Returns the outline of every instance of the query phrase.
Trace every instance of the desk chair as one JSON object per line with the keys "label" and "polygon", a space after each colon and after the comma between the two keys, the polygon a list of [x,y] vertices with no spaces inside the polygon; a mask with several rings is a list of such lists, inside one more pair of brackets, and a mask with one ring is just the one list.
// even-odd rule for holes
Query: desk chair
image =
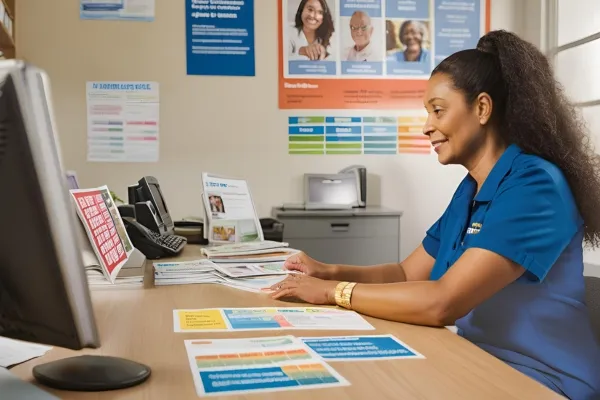
{"label": "desk chair", "polygon": [[586,300],[588,307],[592,324],[593,329],[597,339],[600,343],[600,277],[585,276]]}

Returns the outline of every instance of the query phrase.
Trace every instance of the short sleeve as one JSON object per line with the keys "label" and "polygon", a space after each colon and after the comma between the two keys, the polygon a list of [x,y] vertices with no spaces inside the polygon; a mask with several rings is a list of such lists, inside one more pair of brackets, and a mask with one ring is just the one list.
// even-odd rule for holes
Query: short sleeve
{"label": "short sleeve", "polygon": [[579,228],[580,220],[574,200],[562,175],[539,167],[531,167],[520,171],[516,172],[499,188],[499,192],[491,202],[485,215],[479,232],[470,236],[465,242],[465,248],[480,248],[489,250],[505,257],[522,266],[539,280],[543,280],[560,255],[568,245]]}
{"label": "short sleeve", "polygon": [[444,224],[448,210],[446,210],[442,216],[427,230],[426,235],[422,242],[423,247],[428,254],[436,260],[439,250],[441,241],[442,233],[442,228]]}

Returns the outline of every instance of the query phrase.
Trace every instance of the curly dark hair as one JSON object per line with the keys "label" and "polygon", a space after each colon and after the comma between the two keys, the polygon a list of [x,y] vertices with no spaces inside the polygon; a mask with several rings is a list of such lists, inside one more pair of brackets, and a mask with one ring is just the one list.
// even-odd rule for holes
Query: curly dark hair
{"label": "curly dark hair", "polygon": [[584,123],[575,106],[568,100],[563,88],[555,79],[549,60],[535,46],[512,33],[502,30],[492,31],[480,38],[476,49],[463,50],[453,54],[441,62],[431,74],[446,73],[452,80],[455,88],[463,92],[468,103],[472,104],[480,93],[485,92],[493,99],[492,122],[507,143],[514,143],[527,153],[540,156],[560,168],[568,182],[585,225],[585,241],[593,248],[600,246],[600,157],[596,154]]}
{"label": "curly dark hair", "polygon": [[[332,34],[334,33],[334,24],[332,14],[326,0],[318,0],[323,10],[323,19],[322,23],[316,31],[316,37],[320,40],[322,45],[326,48],[329,46]],[[297,10],[295,18],[295,28],[297,28],[299,33],[303,28],[302,13],[308,0],[302,0]]]}

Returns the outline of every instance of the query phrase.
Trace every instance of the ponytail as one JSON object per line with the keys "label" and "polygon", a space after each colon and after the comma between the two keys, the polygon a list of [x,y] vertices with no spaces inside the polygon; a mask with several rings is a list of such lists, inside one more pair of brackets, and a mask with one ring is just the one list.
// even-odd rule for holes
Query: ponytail
{"label": "ponytail", "polygon": [[492,98],[493,106],[491,123],[495,124],[499,133],[506,142],[516,144],[527,153],[537,155],[553,163],[561,169],[569,183],[585,225],[585,240],[592,248],[600,245],[600,159],[595,153],[589,137],[576,109],[568,100],[554,77],[549,61],[535,46],[521,39],[515,34],[500,30],[489,32],[480,39],[476,48],[455,53],[444,60],[435,68],[432,74],[441,73],[449,75],[457,89],[464,93],[466,101],[470,104],[484,91]]}

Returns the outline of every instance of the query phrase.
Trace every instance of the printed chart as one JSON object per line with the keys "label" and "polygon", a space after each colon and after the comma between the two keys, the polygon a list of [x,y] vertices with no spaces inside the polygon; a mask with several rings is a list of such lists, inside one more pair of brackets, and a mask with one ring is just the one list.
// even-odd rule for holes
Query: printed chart
{"label": "printed chart", "polygon": [[357,330],[372,330],[376,329],[357,313],[352,311],[316,307],[312,308],[290,307],[282,308],[233,308],[186,310],[173,310],[174,332],[208,332],[296,329]]}
{"label": "printed chart", "polygon": [[159,87],[157,82],[87,82],[88,161],[99,162],[157,162],[159,155]]}
{"label": "printed chart", "polygon": [[288,118],[288,148],[289,154],[300,155],[326,155],[353,154],[394,155],[406,153],[419,154],[430,154],[432,150],[429,140],[423,133],[423,127],[426,121],[426,116],[374,116],[358,117],[334,116],[294,116]]}
{"label": "printed chart", "polygon": [[350,385],[347,381],[322,360],[297,338],[290,336],[251,338],[246,339],[186,340],[185,345],[191,370],[198,395],[203,396],[304,389],[343,386]]}
{"label": "printed chart", "polygon": [[391,359],[424,359],[425,357],[402,342],[392,335],[370,335],[368,336],[351,336],[329,337],[312,337],[302,338],[302,341],[322,358],[328,361],[353,361],[368,360]]}

